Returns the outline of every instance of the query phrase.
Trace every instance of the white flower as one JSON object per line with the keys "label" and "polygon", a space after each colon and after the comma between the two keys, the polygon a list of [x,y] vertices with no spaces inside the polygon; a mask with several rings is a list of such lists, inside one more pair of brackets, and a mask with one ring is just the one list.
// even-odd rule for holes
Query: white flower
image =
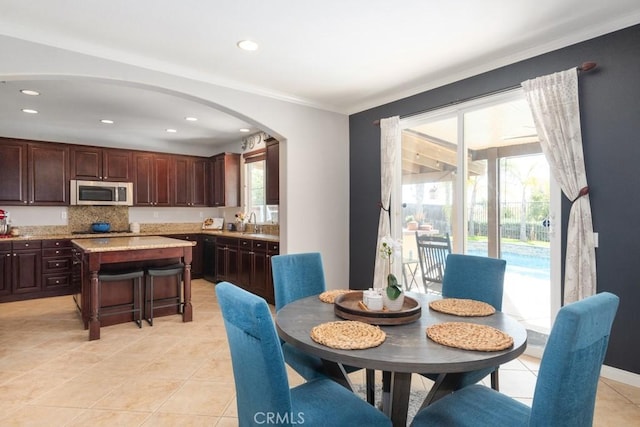
{"label": "white flower", "polygon": [[382,259],[389,259],[391,263],[394,257],[400,257],[402,248],[402,244],[400,240],[395,240],[388,235],[381,239],[381,245],[379,251]]}

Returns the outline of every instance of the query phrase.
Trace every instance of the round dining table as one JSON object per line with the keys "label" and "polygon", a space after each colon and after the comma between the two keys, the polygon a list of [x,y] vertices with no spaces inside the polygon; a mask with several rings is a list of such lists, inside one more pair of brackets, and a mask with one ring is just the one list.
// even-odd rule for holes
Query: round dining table
{"label": "round dining table", "polygon": [[[414,299],[420,304],[421,316],[413,322],[394,325],[379,325],[387,336],[382,344],[372,348],[356,350],[334,349],[311,340],[310,332],[313,327],[328,322],[344,320],[335,314],[333,304],[324,303],[316,296],[302,298],[281,308],[276,315],[276,328],[281,339],[306,352],[322,359],[329,376],[346,387],[353,389],[350,380],[342,366],[346,365],[383,371],[383,383],[382,409],[391,419],[394,426],[406,426],[412,373],[439,374],[423,405],[424,406],[456,389],[460,373],[497,366],[516,358],[524,352],[527,342],[527,335],[525,327],[510,316],[498,311],[492,315],[479,317],[462,317],[438,312],[429,308],[429,301],[442,298],[437,295],[407,292],[406,296]],[[493,327],[513,337],[513,347],[498,351],[470,351],[438,344],[427,337],[425,328],[445,322],[466,322]]]}

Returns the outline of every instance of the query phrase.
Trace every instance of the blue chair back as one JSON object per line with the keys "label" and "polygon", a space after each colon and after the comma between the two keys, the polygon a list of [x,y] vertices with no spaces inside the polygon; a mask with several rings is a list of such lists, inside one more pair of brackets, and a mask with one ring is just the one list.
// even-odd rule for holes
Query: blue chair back
{"label": "blue chair back", "polygon": [[221,282],[214,287],[223,316],[230,349],[235,383],[239,426],[255,425],[254,415],[261,413],[277,413],[284,414],[291,413],[292,404],[287,375],[280,343],[267,303],[261,298],[227,282]]}
{"label": "blue chair back", "polygon": [[442,285],[442,297],[472,299],[488,303],[500,311],[502,306],[506,260],[479,256],[456,254],[448,254]]}
{"label": "blue chair back", "polygon": [[320,253],[302,253],[298,254],[279,255],[271,257],[276,312],[289,303],[308,296],[314,295],[318,295],[326,290],[325,280],[322,259]]}
{"label": "blue chair back", "polygon": [[565,306],[559,311],[548,340],[541,362],[533,400],[529,426],[544,426],[557,425],[558,420],[563,420],[562,426],[592,426],[598,380],[608,344],[611,327],[619,304],[619,299],[616,295],[606,292],[598,294]]}

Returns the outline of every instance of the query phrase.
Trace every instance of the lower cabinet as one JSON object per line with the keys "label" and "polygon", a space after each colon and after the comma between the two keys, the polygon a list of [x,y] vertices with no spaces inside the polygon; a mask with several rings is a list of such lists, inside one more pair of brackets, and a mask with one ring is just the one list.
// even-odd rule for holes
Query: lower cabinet
{"label": "lower cabinet", "polygon": [[42,265],[41,241],[14,241],[12,244],[12,261],[11,265],[12,273],[12,294],[15,295],[30,293],[37,293],[42,291],[41,287],[42,279],[41,275]]}
{"label": "lower cabinet", "polygon": [[216,269],[216,281],[226,281],[234,284],[238,284],[238,239],[232,238],[219,238],[216,239],[215,263]]}
{"label": "lower cabinet", "polygon": [[71,240],[63,239],[65,240],[46,240],[42,241],[42,283],[43,291],[54,291],[61,290],[68,294],[71,290],[72,254]]}
{"label": "lower cabinet", "polygon": [[240,239],[238,243],[238,273],[238,285],[255,294],[261,296],[270,303],[274,303],[273,285],[271,271],[271,256],[279,253],[279,248],[277,243],[258,240]]}
{"label": "lower cabinet", "polygon": [[70,239],[49,240],[20,240],[0,243],[0,302],[4,302],[63,295],[72,294],[71,272],[72,268],[72,252]]}
{"label": "lower cabinet", "polygon": [[192,256],[191,275],[192,279],[198,279],[203,278],[203,236],[198,234],[181,234],[179,235],[167,235],[166,237],[174,238],[189,241],[196,242],[196,245],[192,249]]}

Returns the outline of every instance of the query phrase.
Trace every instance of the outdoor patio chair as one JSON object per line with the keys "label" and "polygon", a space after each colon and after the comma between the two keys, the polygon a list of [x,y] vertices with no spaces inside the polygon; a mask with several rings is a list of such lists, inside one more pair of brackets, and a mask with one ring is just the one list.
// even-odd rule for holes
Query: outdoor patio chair
{"label": "outdoor patio chair", "polygon": [[592,425],[598,380],[608,345],[611,328],[619,303],[619,298],[613,294],[604,292],[562,307],[558,314],[542,357],[531,406],[481,385],[473,385],[448,395],[421,410],[413,420],[412,426],[454,426],[458,427],[507,426],[548,426],[579,427]]}
{"label": "outdoor patio chair", "polygon": [[236,392],[238,425],[243,427],[264,424],[319,426],[391,426],[391,421],[381,412],[341,385],[328,378],[316,379],[290,389],[281,347],[271,313],[265,300],[228,282],[222,282],[216,285],[215,290],[224,321],[230,349]]}
{"label": "outdoor patio chair", "polygon": [[447,255],[451,253],[451,245],[448,233],[443,236],[436,236],[425,234],[421,234],[416,230],[416,240],[422,280],[425,292],[428,292],[430,283],[442,283]]}

